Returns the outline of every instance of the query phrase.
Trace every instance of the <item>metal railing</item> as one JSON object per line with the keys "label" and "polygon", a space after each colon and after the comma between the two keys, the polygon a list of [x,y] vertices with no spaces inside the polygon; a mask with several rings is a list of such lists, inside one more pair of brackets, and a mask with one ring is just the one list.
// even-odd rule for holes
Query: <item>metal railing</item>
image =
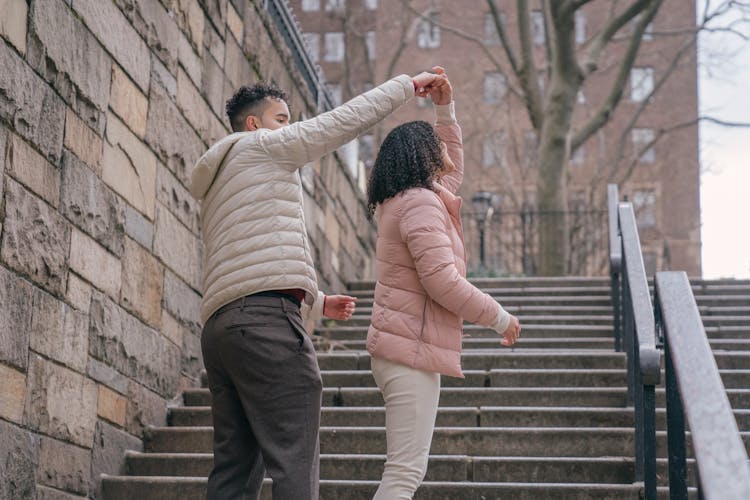
{"label": "metal railing", "polygon": [[325,81],[318,66],[312,59],[307,51],[297,23],[286,0],[264,0],[260,3],[268,12],[282,38],[289,48],[296,67],[316,102],[319,111],[323,112],[333,109],[333,101],[325,85]]}
{"label": "metal railing", "polygon": [[621,283],[618,288],[613,284],[613,294],[621,305],[622,323],[622,339],[627,358],[628,403],[633,405],[635,416],[635,480],[644,482],[644,499],[655,500],[657,490],[656,473],[655,387],[660,381],[660,370],[661,354],[656,345],[655,324],[648,283],[646,277],[634,212],[631,202],[618,203],[616,217],[610,217],[610,223],[616,222],[620,245],[620,263]]}
{"label": "metal railing", "polygon": [[687,275],[683,272],[658,272],[655,279],[655,299],[656,327],[663,339],[665,358],[665,374],[667,413],[667,431],[669,462],[670,499],[688,499],[685,433],[685,416],[691,431],[691,440],[697,468],[699,497],[711,500],[746,500],[750,498],[750,466],[747,453],[705,332]]}
{"label": "metal railing", "polygon": [[610,270],[615,321],[615,341],[619,348],[619,335],[627,355],[628,385],[628,402],[635,407],[635,481],[644,483],[644,499],[657,499],[655,410],[655,386],[660,383],[661,353],[658,346],[664,345],[667,410],[667,428],[670,499],[688,499],[685,435],[685,414],[689,423],[699,482],[699,498],[721,500],[750,499],[750,466],[744,444],[740,435],[685,272],[657,272],[653,308],[643,261],[632,203],[618,203],[617,186],[609,185],[608,190],[610,253]]}

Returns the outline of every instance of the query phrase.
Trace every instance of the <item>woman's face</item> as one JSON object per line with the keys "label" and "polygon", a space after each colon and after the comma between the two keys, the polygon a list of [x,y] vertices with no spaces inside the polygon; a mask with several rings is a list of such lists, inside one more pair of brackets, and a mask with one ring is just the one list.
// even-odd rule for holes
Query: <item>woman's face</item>
{"label": "woman's face", "polygon": [[451,172],[456,168],[450,157],[448,151],[447,145],[444,141],[440,140],[439,145],[440,143],[441,158],[443,163],[443,167],[438,173],[438,177],[441,177]]}

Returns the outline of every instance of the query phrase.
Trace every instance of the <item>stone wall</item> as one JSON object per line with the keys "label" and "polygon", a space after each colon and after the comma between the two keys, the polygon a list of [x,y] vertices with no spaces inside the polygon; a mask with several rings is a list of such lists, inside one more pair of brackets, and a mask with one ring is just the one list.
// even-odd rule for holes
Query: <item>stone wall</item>
{"label": "stone wall", "polygon": [[[59,499],[96,497],[99,473],[119,473],[125,449],[139,449],[148,425],[165,425],[167,404],[186,386],[196,385],[200,370],[199,315],[202,249],[198,225],[198,206],[186,191],[192,165],[210,143],[229,132],[222,105],[239,85],[269,78],[289,90],[294,117],[315,115],[313,100],[296,71],[289,53],[259,1],[233,0],[0,0],[0,347],[0,499]],[[370,276],[374,240],[358,187],[335,155],[303,169],[302,177],[307,196],[307,220],[323,291],[342,291],[347,280]]]}

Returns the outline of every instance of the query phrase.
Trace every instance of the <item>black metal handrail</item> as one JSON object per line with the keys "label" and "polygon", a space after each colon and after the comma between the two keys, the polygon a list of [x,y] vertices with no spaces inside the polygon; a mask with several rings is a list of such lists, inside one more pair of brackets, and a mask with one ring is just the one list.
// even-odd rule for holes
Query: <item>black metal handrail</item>
{"label": "black metal handrail", "polygon": [[609,252],[609,263],[611,283],[611,297],[613,308],[614,332],[615,352],[622,352],[621,337],[621,315],[620,292],[620,278],[622,258],[622,252],[618,221],[618,207],[619,199],[618,188],[616,184],[609,184],[607,194],[608,216]]}
{"label": "black metal handrail", "polygon": [[658,272],[655,279],[655,305],[656,327],[664,342],[667,413],[667,431],[669,462],[669,486],[671,499],[688,499],[685,434],[685,416],[689,425],[698,478],[699,498],[722,500],[747,500],[750,496],[750,467],[746,450],[738,429],[718,368],[705,332],[687,275],[683,272]]}
{"label": "black metal handrail", "polygon": [[645,272],[634,212],[631,202],[618,203],[617,216],[621,247],[621,268],[622,280],[619,290],[619,298],[622,305],[622,332],[627,361],[628,383],[628,403],[633,404],[635,416],[635,480],[644,482],[644,499],[655,500],[657,491],[656,475],[655,387],[660,381],[660,370],[661,354],[656,345],[655,324],[648,283]]}
{"label": "black metal handrail", "polygon": [[306,48],[298,25],[286,0],[263,0],[262,5],[266,8],[278,31],[289,48],[296,67],[300,73],[312,95],[320,112],[327,111],[333,109],[333,101],[325,85],[325,81],[318,66],[312,59]]}

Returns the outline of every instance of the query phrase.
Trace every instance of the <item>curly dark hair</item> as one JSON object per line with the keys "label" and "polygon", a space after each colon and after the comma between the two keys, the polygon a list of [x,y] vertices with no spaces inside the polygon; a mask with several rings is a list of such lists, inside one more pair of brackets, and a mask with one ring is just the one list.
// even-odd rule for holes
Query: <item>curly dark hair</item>
{"label": "curly dark hair", "polygon": [[382,144],[368,180],[368,219],[371,220],[377,205],[411,188],[421,187],[433,190],[433,182],[443,165],[439,139],[433,127],[425,121],[414,121],[402,124],[391,131]]}
{"label": "curly dark hair", "polygon": [[271,83],[261,82],[248,86],[242,86],[226,103],[226,111],[232,128],[234,132],[244,131],[246,118],[250,115],[256,115],[262,113],[262,107],[267,97],[282,100],[288,104],[288,97],[286,93],[275,85]]}

